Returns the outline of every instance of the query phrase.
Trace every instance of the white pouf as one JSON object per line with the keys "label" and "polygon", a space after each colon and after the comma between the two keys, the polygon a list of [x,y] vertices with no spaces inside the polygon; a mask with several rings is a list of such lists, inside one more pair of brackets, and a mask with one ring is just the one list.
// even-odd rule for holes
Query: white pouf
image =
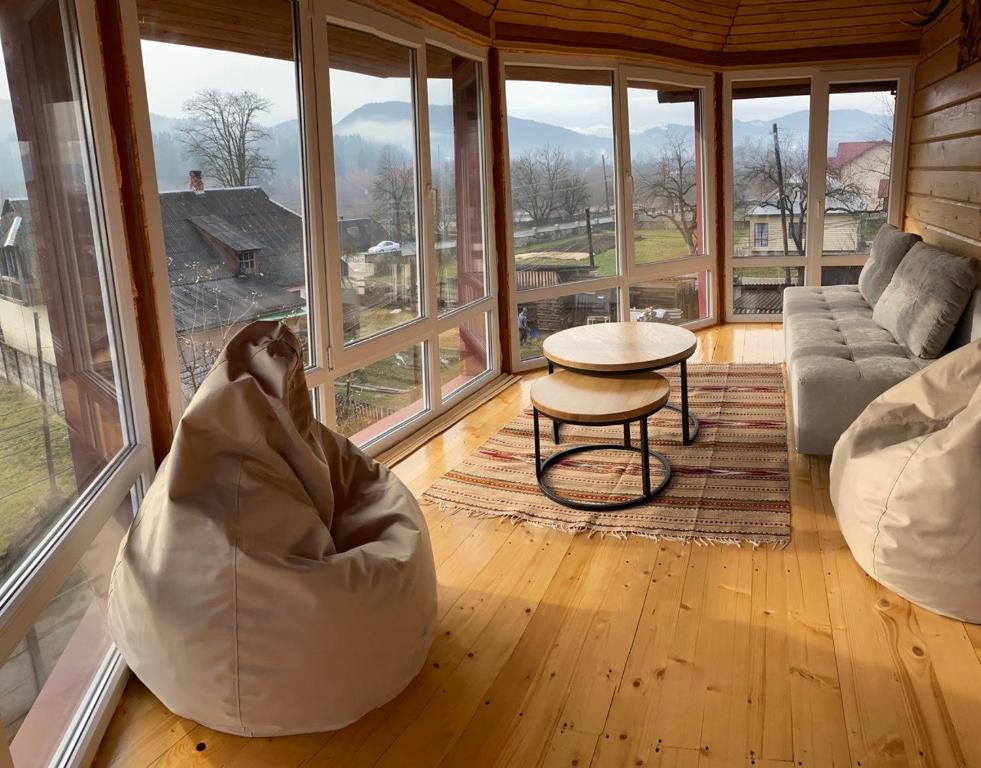
{"label": "white pouf", "polygon": [[233,338],[197,392],[181,420],[172,449],[148,491],[137,518],[120,549],[111,582],[108,615],[111,634],[134,672],[170,710],[217,730],[244,735],[277,735],[337,729],[395,697],[422,668],[436,628],[436,579],[429,534],[415,498],[393,473],[314,420],[303,373],[303,354],[298,340],[285,326],[270,322],[252,323]]}
{"label": "white pouf", "polygon": [[970,622],[981,623],[981,340],[976,340],[944,356],[875,399],[836,443],[831,466],[831,497],[842,532],[856,560],[870,576],[912,602],[935,612]]}

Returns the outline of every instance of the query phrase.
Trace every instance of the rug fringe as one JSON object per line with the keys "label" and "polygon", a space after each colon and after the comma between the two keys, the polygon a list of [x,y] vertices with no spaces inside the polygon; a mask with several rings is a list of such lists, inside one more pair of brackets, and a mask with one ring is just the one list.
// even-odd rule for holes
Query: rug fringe
{"label": "rug fringe", "polygon": [[682,543],[692,543],[698,546],[712,546],[719,545],[740,547],[744,544],[748,544],[754,549],[766,546],[776,551],[786,548],[791,540],[753,539],[738,537],[720,537],[674,535],[643,531],[601,530],[582,522],[578,523],[538,519],[530,519],[517,513],[493,512],[442,499],[436,499],[424,495],[422,501],[437,508],[439,513],[454,516],[461,513],[466,513],[467,517],[478,519],[501,519],[510,521],[513,526],[523,523],[543,528],[548,528],[575,535],[585,532],[590,539],[595,535],[625,540],[631,536],[649,539],[655,541],[670,541]]}

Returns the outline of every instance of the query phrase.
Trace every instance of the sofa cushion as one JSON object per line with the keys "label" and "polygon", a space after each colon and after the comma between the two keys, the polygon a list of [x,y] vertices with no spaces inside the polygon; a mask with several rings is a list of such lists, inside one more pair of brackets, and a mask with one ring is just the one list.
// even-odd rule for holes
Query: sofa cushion
{"label": "sofa cushion", "polygon": [[889,224],[884,224],[879,230],[872,244],[869,255],[857,281],[859,290],[870,306],[874,307],[893,277],[896,270],[909,250],[920,240],[918,235],[904,232]]}
{"label": "sofa cushion", "polygon": [[976,283],[976,267],[973,259],[950,254],[920,242],[916,244],[902,261],[874,308],[873,320],[889,331],[918,357],[929,359],[938,357],[942,352],[969,300]]}

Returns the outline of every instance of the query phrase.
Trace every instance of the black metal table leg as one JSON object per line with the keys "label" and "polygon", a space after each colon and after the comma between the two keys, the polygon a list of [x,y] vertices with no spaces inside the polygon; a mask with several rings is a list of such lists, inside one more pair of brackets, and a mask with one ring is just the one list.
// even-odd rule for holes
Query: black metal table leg
{"label": "black metal table leg", "polygon": [[[561,422],[553,418],[552,423],[552,435],[554,444],[558,445],[560,442],[560,430]],[[547,362],[548,372],[550,376],[554,372],[554,364],[550,359]]]}
{"label": "black metal table leg", "polygon": [[690,445],[698,435],[700,426],[698,417],[689,410],[687,370],[687,364],[684,360],[679,363],[680,372],[681,408],[672,404],[665,405],[664,409],[675,411],[681,414],[683,445]]}
{"label": "black metal table leg", "polygon": [[[642,477],[644,496],[651,497],[650,475],[648,423],[646,417],[639,420],[640,434],[640,446],[642,470]],[[629,422],[627,426],[629,430]]]}
{"label": "black metal table leg", "polygon": [[[555,452],[543,461],[540,457],[539,416],[537,409],[533,408],[534,436],[536,471],[536,479],[541,490],[545,496],[568,508],[586,511],[612,511],[626,508],[650,501],[666,487],[670,481],[671,471],[670,463],[664,454],[650,449],[647,422],[649,414],[640,418],[640,446],[635,446],[630,443],[630,421],[610,423],[622,423],[624,428],[625,444],[621,446],[606,443],[600,444],[577,445]],[[551,466],[574,454],[595,451],[607,451],[609,450],[626,450],[640,453],[643,477],[643,493],[637,497],[618,502],[600,503],[589,503],[576,501],[563,497],[551,489],[545,481],[546,470]],[[651,456],[661,464],[663,471],[663,477],[656,487],[652,487],[650,473],[650,462]],[[590,426],[605,426],[596,424]]]}
{"label": "black metal table leg", "polygon": [[542,467],[540,446],[539,415],[537,409],[533,408],[533,423],[534,445],[536,479],[541,482],[542,472]]}
{"label": "black metal table leg", "polygon": [[683,437],[683,441],[684,445],[689,445],[691,441],[689,418],[688,401],[687,366],[686,360],[681,360],[680,365],[681,393],[681,409]]}

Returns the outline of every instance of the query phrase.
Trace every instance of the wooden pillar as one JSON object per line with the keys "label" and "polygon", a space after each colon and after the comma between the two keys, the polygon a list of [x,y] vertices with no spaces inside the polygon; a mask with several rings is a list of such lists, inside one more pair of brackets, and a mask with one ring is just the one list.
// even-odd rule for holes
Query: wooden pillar
{"label": "wooden pillar", "polygon": [[494,200],[494,221],[495,245],[497,253],[496,266],[501,365],[502,372],[513,373],[512,354],[512,324],[516,321],[512,314],[508,256],[509,218],[511,213],[507,191],[507,176],[505,164],[507,119],[504,101],[503,69],[498,48],[490,47],[488,59],[490,103],[489,109],[492,138],[492,184]]}
{"label": "wooden pillar", "polygon": [[714,204],[716,209],[716,231],[712,234],[715,243],[714,288],[715,305],[719,324],[725,322],[726,299],[729,288],[726,284],[726,240],[725,235],[726,217],[732,214],[725,207],[725,164],[726,160],[725,141],[723,78],[721,72],[714,72],[714,81],[715,173],[716,179]]}
{"label": "wooden pillar", "polygon": [[134,304],[144,368],[143,372],[149,409],[152,445],[155,461],[158,465],[169,450],[173,437],[173,425],[161,333],[159,325],[159,299],[154,292],[154,265],[147,231],[139,148],[136,137],[131,85],[129,80],[119,0],[96,0],[97,13],[107,88],[109,115],[112,127],[128,256],[130,261]]}

